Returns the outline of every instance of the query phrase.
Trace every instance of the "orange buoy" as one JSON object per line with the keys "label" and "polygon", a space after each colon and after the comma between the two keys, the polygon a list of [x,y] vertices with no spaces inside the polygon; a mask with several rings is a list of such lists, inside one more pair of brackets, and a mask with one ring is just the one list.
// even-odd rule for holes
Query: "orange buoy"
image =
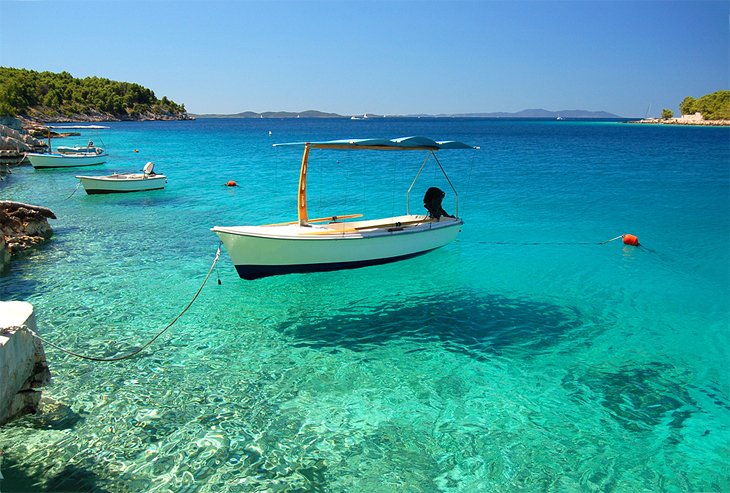
{"label": "orange buoy", "polygon": [[139,152],[138,149],[134,149],[134,152],[137,153]]}
{"label": "orange buoy", "polygon": [[237,185],[237,183],[235,181],[231,180],[226,183],[226,186],[231,187],[236,187]]}
{"label": "orange buoy", "polygon": [[630,234],[624,234],[623,236],[622,234],[623,242],[625,245],[638,246],[640,245],[637,236]]}

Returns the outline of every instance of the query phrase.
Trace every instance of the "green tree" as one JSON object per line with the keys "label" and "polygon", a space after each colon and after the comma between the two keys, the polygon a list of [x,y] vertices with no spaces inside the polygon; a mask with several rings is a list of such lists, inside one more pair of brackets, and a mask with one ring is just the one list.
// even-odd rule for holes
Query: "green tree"
{"label": "green tree", "polygon": [[699,111],[705,120],[709,120],[730,119],[730,90],[723,90],[708,94],[696,99],[689,96],[684,99],[680,105],[680,110],[682,114],[693,114]]}
{"label": "green tree", "polygon": [[730,90],[724,90],[705,95],[698,99],[695,104],[696,110],[703,114],[704,119],[709,120],[730,119]]}
{"label": "green tree", "polygon": [[679,106],[681,116],[682,115],[690,115],[695,113],[696,111],[694,108],[695,100],[692,96],[686,96]]}
{"label": "green tree", "polygon": [[61,108],[63,99],[59,92],[55,88],[52,89],[44,95],[41,102],[45,106],[53,108]]}
{"label": "green tree", "polygon": [[673,112],[669,109],[663,109],[662,111],[661,118],[664,119],[669,119],[674,117]]}

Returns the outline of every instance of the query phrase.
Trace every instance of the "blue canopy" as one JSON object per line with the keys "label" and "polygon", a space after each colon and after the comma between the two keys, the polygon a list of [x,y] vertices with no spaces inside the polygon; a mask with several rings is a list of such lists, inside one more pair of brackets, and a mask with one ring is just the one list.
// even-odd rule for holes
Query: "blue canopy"
{"label": "blue canopy", "polygon": [[455,141],[435,141],[425,137],[413,136],[394,139],[346,139],[316,142],[305,142],[274,144],[274,146],[299,146],[308,144],[311,148],[330,149],[353,149],[388,150],[429,150],[452,149],[480,149],[477,147],[471,146],[461,142]]}

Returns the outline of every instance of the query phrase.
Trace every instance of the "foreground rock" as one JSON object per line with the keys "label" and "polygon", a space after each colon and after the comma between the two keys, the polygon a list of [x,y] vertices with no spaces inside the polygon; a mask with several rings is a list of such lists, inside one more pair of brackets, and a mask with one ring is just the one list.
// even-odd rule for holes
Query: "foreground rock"
{"label": "foreground rock", "polygon": [[37,332],[36,322],[33,307],[30,303],[18,301],[0,302],[0,425],[19,415],[36,412],[40,403],[41,393],[38,388],[49,384],[51,377],[42,343],[32,335],[27,328]]}
{"label": "foreground rock", "polygon": [[0,272],[7,267],[11,257],[27,250],[47,240],[52,236],[53,231],[47,219],[56,219],[55,215],[50,209],[33,205],[10,201],[0,201]]}

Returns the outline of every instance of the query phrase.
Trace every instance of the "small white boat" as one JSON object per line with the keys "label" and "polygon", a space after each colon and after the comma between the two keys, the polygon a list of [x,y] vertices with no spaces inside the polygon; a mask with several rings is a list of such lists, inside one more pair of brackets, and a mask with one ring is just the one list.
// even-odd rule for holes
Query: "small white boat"
{"label": "small white boat", "polygon": [[[304,151],[300,172],[298,196],[298,221],[260,226],[216,226],[212,228],[225,247],[240,277],[248,280],[281,274],[314,272],[357,268],[402,260],[426,253],[449,243],[456,237],[463,223],[458,214],[458,195],[434,152],[443,149],[478,149],[456,141],[437,142],[423,137],[408,137],[399,139],[362,139],[278,145],[303,145]],[[428,153],[407,193],[407,198],[430,157],[433,157],[455,193],[456,215],[451,217],[440,207],[444,192],[435,188],[429,189],[424,199],[429,215],[410,214],[408,204],[405,215],[369,220],[346,222],[341,220],[361,217],[362,214],[341,215],[309,220],[307,212],[306,181],[310,149],[389,150],[422,150]],[[432,203],[429,195],[436,195],[436,204]]]}
{"label": "small white boat", "polygon": [[90,139],[86,146],[57,146],[56,151],[61,154],[79,154],[98,155],[104,153],[104,149],[95,145]]}
{"label": "small white boat", "polygon": [[145,191],[164,189],[166,182],[166,175],[154,173],[154,163],[148,162],[145,166],[142,173],[115,173],[111,175],[99,176],[76,176],[84,188],[87,194],[123,193]]}
{"label": "small white boat", "polygon": [[108,154],[99,148],[100,152],[86,153],[88,152],[65,153],[49,153],[45,154],[41,153],[27,153],[26,157],[34,168],[49,168],[72,167],[87,166],[103,164],[107,160]]}

